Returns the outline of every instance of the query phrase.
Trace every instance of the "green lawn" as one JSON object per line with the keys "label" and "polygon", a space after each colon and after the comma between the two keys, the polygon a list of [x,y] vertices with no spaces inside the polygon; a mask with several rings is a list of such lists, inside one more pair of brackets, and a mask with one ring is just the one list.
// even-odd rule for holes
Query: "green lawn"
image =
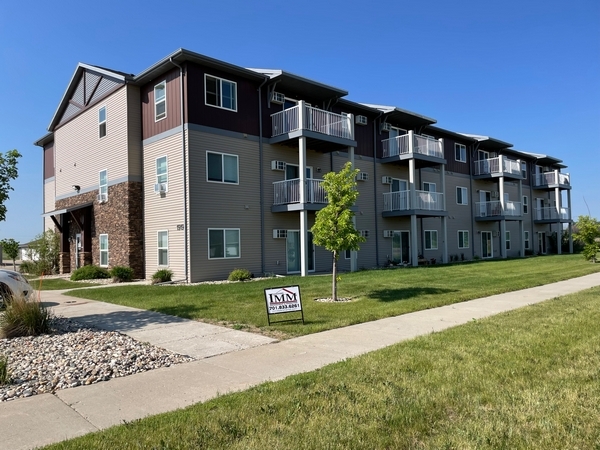
{"label": "green lawn", "polygon": [[33,279],[30,279],[29,282],[32,287],[37,290],[54,290],[75,289],[85,287],[97,286],[97,284],[91,283],[73,282],[65,279],[59,278],[37,278]]}
{"label": "green lawn", "polygon": [[264,384],[241,393],[231,394],[181,410],[136,421],[50,447],[56,449],[324,449],[599,449],[600,443],[600,287],[426,336],[277,382]]}
{"label": "green lawn", "polygon": [[[304,278],[293,276],[262,281],[230,284],[190,286],[129,286],[100,289],[71,291],[69,295],[157,311],[186,318],[225,323],[238,329],[256,329],[282,337],[297,336],[463,301],[471,299],[549,283],[600,271],[600,265],[587,262],[579,255],[559,255],[523,259],[491,261],[387,270],[375,270],[344,274],[339,285],[339,297],[353,297],[353,302],[336,304],[315,302],[315,298],[330,296],[331,276],[312,276]],[[300,284],[306,324],[291,322],[268,326],[263,292],[264,288]]]}

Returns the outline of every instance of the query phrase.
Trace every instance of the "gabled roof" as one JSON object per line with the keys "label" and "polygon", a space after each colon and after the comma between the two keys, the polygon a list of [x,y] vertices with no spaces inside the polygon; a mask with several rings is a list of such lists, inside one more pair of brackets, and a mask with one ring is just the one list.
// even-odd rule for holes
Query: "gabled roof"
{"label": "gabled roof", "polygon": [[512,146],[513,144],[506,142],[500,140],[489,136],[477,135],[476,134],[458,133],[459,134],[472,138],[481,143],[485,144],[486,148],[498,150],[505,149]]}
{"label": "gabled roof", "polygon": [[435,119],[393,106],[362,103],[365,106],[383,112],[386,116],[412,127],[424,126],[433,124],[437,122]]}

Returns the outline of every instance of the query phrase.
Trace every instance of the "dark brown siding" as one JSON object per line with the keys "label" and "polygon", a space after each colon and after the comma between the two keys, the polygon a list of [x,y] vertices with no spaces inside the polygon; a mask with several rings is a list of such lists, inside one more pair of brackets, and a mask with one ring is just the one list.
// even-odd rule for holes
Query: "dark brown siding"
{"label": "dark brown siding", "polygon": [[44,180],[55,176],[54,159],[54,142],[44,145],[43,155],[44,175]]}
{"label": "dark brown siding", "polygon": [[[179,81],[179,70],[177,68],[141,87],[142,127],[142,138],[146,139],[181,125],[181,111]],[[155,122],[154,105],[154,87],[166,79],[167,82],[167,117],[161,120]]]}
{"label": "dark brown siding", "polygon": [[[259,135],[258,98],[258,84],[247,79],[224,72],[212,69],[208,69],[195,64],[187,64],[187,122],[252,135]],[[210,106],[205,104],[204,75],[206,74],[225,79],[237,83],[237,112]]]}
{"label": "dark brown siding", "polygon": [[[470,147],[471,147],[468,143],[462,142],[458,142],[449,138],[444,137],[444,155],[447,162],[446,170],[451,172],[464,174],[468,175],[470,172],[470,160],[471,162]],[[456,161],[455,156],[455,143],[464,144],[466,147],[466,163],[462,162]]]}
{"label": "dark brown siding", "polygon": [[349,107],[345,105],[336,105],[332,108],[332,112],[338,113],[353,113],[355,122],[357,115],[362,115],[367,117],[367,125],[359,125],[355,123],[354,127],[355,133],[355,139],[357,143],[357,147],[355,149],[355,154],[370,157],[374,157],[373,142],[373,129],[375,116],[369,116],[366,111]]}

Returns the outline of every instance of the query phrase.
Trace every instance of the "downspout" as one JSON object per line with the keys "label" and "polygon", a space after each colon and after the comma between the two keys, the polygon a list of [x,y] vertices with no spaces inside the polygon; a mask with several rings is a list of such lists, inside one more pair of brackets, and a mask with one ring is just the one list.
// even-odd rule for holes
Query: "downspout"
{"label": "downspout", "polygon": [[259,190],[260,200],[260,218],[261,240],[261,271],[264,276],[265,272],[265,246],[264,213],[264,198],[263,175],[263,135],[262,112],[262,88],[267,82],[270,79],[266,77],[258,88],[258,97],[259,119],[259,180],[260,186]]}
{"label": "downspout", "polygon": [[188,205],[187,201],[188,193],[188,180],[186,155],[186,142],[184,124],[185,120],[184,115],[184,105],[183,82],[183,67],[176,63],[171,56],[169,60],[174,65],[179,68],[180,72],[179,80],[180,88],[180,107],[182,136],[182,157],[183,173],[184,205],[184,263],[185,283],[189,282],[189,277],[188,273],[189,267],[188,242],[189,233],[188,214]]}
{"label": "downspout", "polygon": [[373,156],[374,190],[374,197],[375,231],[375,238],[376,267],[379,267],[379,248],[378,246],[379,242],[378,223],[377,202],[378,198],[377,197],[377,132],[378,128],[377,123],[383,114],[383,112],[380,112],[373,122]]}

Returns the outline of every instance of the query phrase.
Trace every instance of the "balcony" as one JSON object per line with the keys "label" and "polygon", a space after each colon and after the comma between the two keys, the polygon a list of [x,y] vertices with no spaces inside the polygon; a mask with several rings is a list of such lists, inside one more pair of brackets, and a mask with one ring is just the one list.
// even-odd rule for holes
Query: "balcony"
{"label": "balcony", "polygon": [[387,217],[406,216],[415,214],[419,216],[446,216],[447,212],[444,209],[444,194],[440,193],[424,191],[419,190],[415,191],[415,200],[411,202],[411,191],[408,190],[404,191],[391,192],[383,194],[384,198],[383,217]]}
{"label": "balcony", "polygon": [[433,138],[419,135],[412,135],[412,148],[411,145],[411,133],[406,135],[398,136],[393,138],[382,140],[383,152],[383,162],[394,162],[414,158],[426,164],[421,165],[432,165],[426,163],[441,164],[445,164],[445,162],[441,141],[437,140]]}
{"label": "balcony", "polygon": [[540,224],[547,223],[570,222],[570,212],[569,208],[561,208],[559,213],[556,207],[543,207],[541,208],[535,208],[534,213],[534,222]]}
{"label": "balcony", "polygon": [[562,173],[557,171],[549,171],[551,172],[538,173],[534,175],[533,180],[533,184],[535,188],[542,189],[552,189],[556,188],[567,189],[571,189],[570,174],[566,173]]}
{"label": "balcony", "polygon": [[300,179],[290,179],[288,180],[273,182],[274,192],[274,197],[273,201],[272,212],[298,211],[303,210],[320,210],[323,206],[327,204],[327,200],[325,191],[322,186],[323,180],[311,179],[306,179],[305,196],[305,204],[300,204]]}
{"label": "balcony", "polygon": [[475,215],[476,221],[516,220],[522,220],[522,202],[506,201],[503,209],[501,201],[488,201],[486,202],[476,202]]}
{"label": "balcony", "polygon": [[310,147],[319,150],[316,146],[321,143],[338,145],[335,149],[329,145],[329,151],[337,150],[341,147],[357,147],[353,135],[353,119],[351,114],[337,114],[310,106],[301,101],[297,106],[272,114],[272,132],[271,143],[278,143],[293,140],[303,136],[308,138]]}
{"label": "balcony", "polygon": [[504,156],[498,156],[500,157],[490,158],[474,161],[474,177],[479,179],[493,177],[499,177],[503,176],[515,179],[523,179],[520,161],[512,160]]}

